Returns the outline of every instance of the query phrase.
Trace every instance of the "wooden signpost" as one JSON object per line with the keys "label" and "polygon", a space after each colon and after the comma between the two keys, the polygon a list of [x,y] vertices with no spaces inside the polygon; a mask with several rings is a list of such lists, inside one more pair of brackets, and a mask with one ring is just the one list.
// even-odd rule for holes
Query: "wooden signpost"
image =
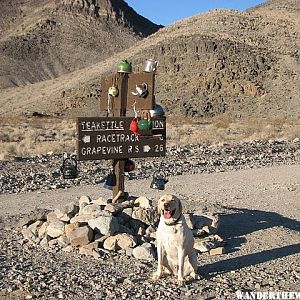
{"label": "wooden signpost", "polygon": [[100,110],[107,111],[108,117],[93,117],[95,118],[82,117],[78,118],[77,123],[78,142],[77,143],[77,156],[78,160],[93,160],[112,159],[113,170],[116,177],[116,183],[113,189],[113,199],[120,201],[125,192],[124,183],[124,170],[125,160],[129,158],[158,157],[165,156],[166,150],[166,121],[165,117],[158,117],[150,118],[150,123],[149,128],[133,132],[131,126],[133,119],[137,121],[141,118],[142,111],[150,111],[155,107],[154,88],[155,76],[154,72],[135,73],[122,72],[118,70],[118,73],[101,79]]}
{"label": "wooden signpost", "polygon": [[78,143],[77,147],[79,160],[90,160],[113,159],[136,158],[165,156],[166,148],[166,122],[165,118],[153,118],[151,121],[152,126],[151,134],[145,135],[137,135],[130,131],[130,123],[132,119],[131,117],[123,117],[115,118],[111,117],[103,118],[78,118],[77,126],[78,138]]}

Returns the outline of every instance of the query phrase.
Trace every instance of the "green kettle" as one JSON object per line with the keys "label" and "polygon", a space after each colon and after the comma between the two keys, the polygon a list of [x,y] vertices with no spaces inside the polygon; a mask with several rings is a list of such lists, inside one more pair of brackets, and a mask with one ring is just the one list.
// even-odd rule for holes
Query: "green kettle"
{"label": "green kettle", "polygon": [[122,60],[118,63],[117,67],[117,71],[120,73],[131,73],[132,71],[132,67],[131,63],[130,63],[125,59],[123,60]]}
{"label": "green kettle", "polygon": [[150,112],[146,110],[143,110],[141,113],[141,118],[138,122],[138,129],[142,131],[146,130],[150,130],[151,128],[151,119]]}

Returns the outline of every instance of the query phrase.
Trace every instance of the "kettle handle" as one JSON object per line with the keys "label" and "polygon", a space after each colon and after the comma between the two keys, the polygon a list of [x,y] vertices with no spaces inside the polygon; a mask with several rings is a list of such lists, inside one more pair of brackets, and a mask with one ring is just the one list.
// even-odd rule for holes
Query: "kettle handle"
{"label": "kettle handle", "polygon": [[72,162],[72,163],[76,168],[77,166],[77,162],[76,157],[75,159],[72,155],[71,157],[68,157],[63,160],[63,167],[65,167],[65,165],[68,161],[71,162]]}
{"label": "kettle handle", "polygon": [[160,175],[164,175],[163,176],[167,181],[166,174],[163,170],[158,170],[154,172],[153,177],[154,178],[158,178],[156,176]]}

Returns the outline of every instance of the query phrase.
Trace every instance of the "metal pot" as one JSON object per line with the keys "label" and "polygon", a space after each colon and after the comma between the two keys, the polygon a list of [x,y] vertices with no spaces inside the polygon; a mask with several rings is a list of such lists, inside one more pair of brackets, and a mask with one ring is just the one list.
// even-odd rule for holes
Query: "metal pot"
{"label": "metal pot", "polygon": [[130,63],[125,59],[123,60],[122,60],[118,63],[117,67],[117,71],[120,73],[131,73],[132,71],[132,67],[131,63]]}
{"label": "metal pot", "polygon": [[138,121],[138,119],[137,118],[133,118],[130,123],[130,131],[137,135],[139,134]]}
{"label": "metal pot", "polygon": [[150,188],[154,189],[163,190],[165,189],[165,185],[168,181],[168,180],[164,171],[160,170],[161,171],[157,171],[153,174],[153,178],[152,181],[150,185]]}
{"label": "metal pot", "polygon": [[116,97],[119,93],[119,91],[117,87],[115,86],[111,86],[110,88],[109,86],[108,94],[114,97]]}
{"label": "metal pot", "polygon": [[150,73],[151,72],[155,72],[157,68],[158,62],[152,59],[148,59],[145,64],[144,68],[144,72]]}
{"label": "metal pot", "polygon": [[134,170],[135,169],[135,165],[134,161],[130,160],[131,159],[126,159],[125,162],[124,167],[124,171],[126,172],[130,172]]}
{"label": "metal pot", "polygon": [[63,166],[62,164],[60,171],[61,169],[62,174],[64,179],[73,179],[77,178],[78,174],[77,164],[77,160],[75,158],[71,157],[67,158],[66,157],[63,161]]}
{"label": "metal pot", "polygon": [[107,189],[112,190],[115,185],[116,187],[116,176],[114,172],[111,172],[111,173],[107,175],[105,182],[103,186]]}
{"label": "metal pot", "polygon": [[142,131],[144,130],[148,130],[151,129],[151,121],[147,119],[141,119],[143,120],[139,120],[138,123],[138,129]]}
{"label": "metal pot", "polygon": [[159,104],[156,103],[154,108],[151,110],[150,111],[150,115],[152,118],[155,117],[163,117],[165,114],[163,107]]}

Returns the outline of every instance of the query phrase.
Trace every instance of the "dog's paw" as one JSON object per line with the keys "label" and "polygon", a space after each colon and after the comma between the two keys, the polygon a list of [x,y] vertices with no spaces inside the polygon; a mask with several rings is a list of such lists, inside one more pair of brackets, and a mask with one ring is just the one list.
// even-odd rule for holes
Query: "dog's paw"
{"label": "dog's paw", "polygon": [[177,281],[177,283],[179,286],[183,286],[184,284],[184,279],[183,278],[181,279],[178,278]]}

